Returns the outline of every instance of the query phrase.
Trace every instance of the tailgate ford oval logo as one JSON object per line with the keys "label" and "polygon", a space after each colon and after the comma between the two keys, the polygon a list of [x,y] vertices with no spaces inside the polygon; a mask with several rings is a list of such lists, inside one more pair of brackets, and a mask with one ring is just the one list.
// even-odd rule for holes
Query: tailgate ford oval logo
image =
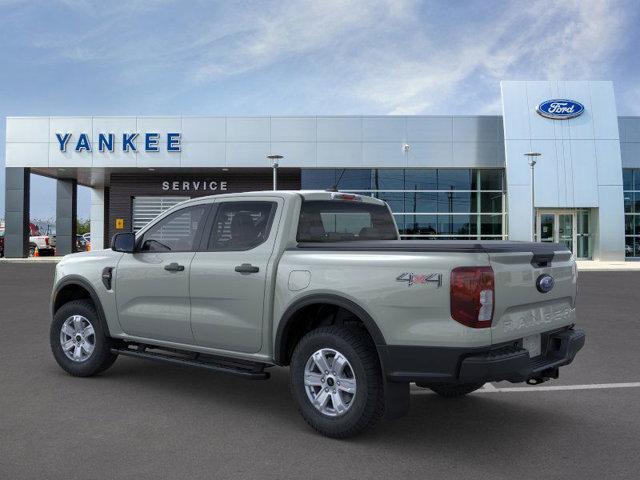
{"label": "tailgate ford oval logo", "polygon": [[574,118],[580,115],[584,112],[584,106],[580,103],[572,100],[562,99],[554,99],[545,101],[539,104],[536,109],[537,113],[544,117],[552,119],[567,119]]}
{"label": "tailgate ford oval logo", "polygon": [[542,274],[537,278],[536,283],[536,287],[539,292],[543,293],[547,293],[553,289],[554,285],[554,278],[547,274]]}

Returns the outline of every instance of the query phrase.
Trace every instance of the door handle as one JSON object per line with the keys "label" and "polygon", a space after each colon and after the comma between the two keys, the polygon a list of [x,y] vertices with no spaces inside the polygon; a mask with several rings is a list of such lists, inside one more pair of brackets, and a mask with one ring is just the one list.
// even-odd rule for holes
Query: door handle
{"label": "door handle", "polygon": [[244,274],[258,273],[259,271],[259,267],[255,266],[252,265],[248,263],[243,264],[235,267],[235,271],[239,273]]}
{"label": "door handle", "polygon": [[165,270],[171,272],[177,272],[184,271],[185,269],[184,265],[180,265],[174,262],[169,264],[164,267]]}

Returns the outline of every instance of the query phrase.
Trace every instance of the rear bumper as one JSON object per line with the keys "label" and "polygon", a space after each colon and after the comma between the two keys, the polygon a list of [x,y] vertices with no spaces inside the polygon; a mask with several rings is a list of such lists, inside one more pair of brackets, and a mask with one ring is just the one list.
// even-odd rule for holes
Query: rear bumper
{"label": "rear bumper", "polygon": [[379,347],[386,377],[389,381],[397,382],[446,383],[470,383],[496,381],[524,382],[530,379],[557,378],[558,368],[571,363],[580,349],[585,345],[585,332],[572,328],[542,333],[542,355],[530,359],[528,351],[522,348],[520,340],[490,347],[474,348],[423,347],[405,346],[385,346]]}

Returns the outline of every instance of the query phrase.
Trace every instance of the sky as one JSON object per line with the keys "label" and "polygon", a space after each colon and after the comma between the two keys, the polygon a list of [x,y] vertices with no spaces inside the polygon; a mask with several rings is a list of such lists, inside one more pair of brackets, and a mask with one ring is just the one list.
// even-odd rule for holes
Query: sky
{"label": "sky", "polygon": [[[4,217],[4,161],[5,117],[17,115],[146,115],[347,114],[500,114],[500,80],[613,80],[619,115],[640,115],[640,2],[635,0],[419,1],[408,0],[296,1],[211,1],[129,0],[122,2],[78,0],[0,0],[0,218]],[[31,218],[52,218],[55,214],[55,181],[32,175]],[[81,218],[89,217],[89,191],[80,187],[78,213]]]}

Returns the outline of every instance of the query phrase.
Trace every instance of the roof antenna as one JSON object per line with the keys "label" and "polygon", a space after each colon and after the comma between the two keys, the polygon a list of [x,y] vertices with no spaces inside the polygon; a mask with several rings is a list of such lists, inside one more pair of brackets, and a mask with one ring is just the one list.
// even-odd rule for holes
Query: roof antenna
{"label": "roof antenna", "polygon": [[335,184],[331,187],[327,189],[327,191],[332,192],[338,192],[338,186],[340,182],[342,177],[344,174],[346,169],[342,169],[342,171],[338,179]]}

